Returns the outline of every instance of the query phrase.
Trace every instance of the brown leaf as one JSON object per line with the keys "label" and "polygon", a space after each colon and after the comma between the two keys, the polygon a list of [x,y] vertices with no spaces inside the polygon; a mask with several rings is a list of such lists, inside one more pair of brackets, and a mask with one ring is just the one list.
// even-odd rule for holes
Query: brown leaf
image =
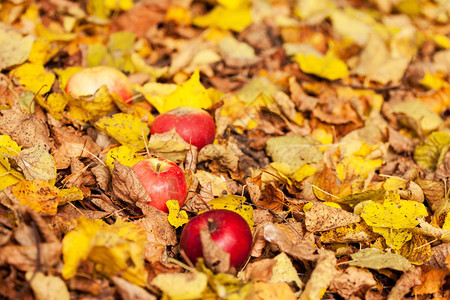
{"label": "brown leaf", "polygon": [[422,270],[418,267],[415,268],[404,273],[397,281],[395,285],[390,292],[387,298],[387,300],[403,299],[404,296],[410,292],[411,288],[415,287],[421,283],[421,276]]}
{"label": "brown leaf", "polygon": [[23,111],[18,103],[15,103],[11,109],[0,111],[1,118],[0,119],[0,134],[9,135],[12,139],[25,148],[29,148],[35,146],[41,146],[48,150],[51,146],[51,141],[49,137],[49,131],[45,123],[39,118],[34,115],[28,115]]}
{"label": "brown leaf", "polygon": [[52,153],[57,169],[64,169],[70,166],[71,160],[74,158],[87,158],[96,159],[92,156],[98,156],[101,150],[100,146],[93,141],[88,135],[82,135],[81,133],[70,127],[51,127],[51,132],[55,142],[55,146],[52,150]]}
{"label": "brown leaf", "polygon": [[165,1],[147,1],[138,3],[129,10],[115,18],[111,23],[112,31],[117,31],[126,30],[135,34],[139,37],[145,37],[148,31],[153,27],[164,20],[165,14],[167,9],[169,5],[169,1],[163,0]]}
{"label": "brown leaf", "polygon": [[320,299],[323,290],[327,288],[333,279],[337,272],[336,267],[336,258],[334,253],[330,251],[324,251],[319,251],[319,256],[317,260],[317,263],[299,299],[302,300],[316,299]]}
{"label": "brown leaf", "polygon": [[215,241],[213,240],[209,231],[206,227],[200,230],[200,238],[202,245],[203,256],[205,261],[205,265],[212,270],[217,273],[226,273],[231,272],[233,273],[237,270],[230,270],[230,254],[219,247]]}
{"label": "brown leaf", "polygon": [[139,180],[136,174],[131,167],[122,165],[119,161],[115,160],[114,167],[112,175],[112,186],[114,194],[119,197],[123,201],[129,203],[135,203],[139,202],[147,204],[147,203],[151,202],[151,198],[147,193]]}
{"label": "brown leaf", "polygon": [[372,274],[369,270],[350,266],[344,270],[339,271],[337,275],[333,279],[330,285],[330,290],[337,293],[345,299],[350,299],[351,296],[360,298],[364,295],[367,290],[376,285],[376,282]]}
{"label": "brown leaf", "polygon": [[281,251],[286,253],[291,256],[299,260],[316,261],[319,257],[317,253],[319,249],[315,248],[312,244],[306,241],[294,245],[288,238],[284,232],[272,223],[266,223],[259,225],[256,229],[254,240],[254,245],[252,251],[252,256],[258,256],[259,249],[260,247],[262,251],[261,245],[264,244],[264,241],[271,243],[277,246]]}
{"label": "brown leaf", "polygon": [[331,207],[320,202],[314,202],[312,207],[306,211],[305,216],[305,225],[307,230],[311,232],[324,231],[347,225],[354,223],[360,222],[361,218],[357,215],[338,208]]}
{"label": "brown leaf", "polygon": [[50,268],[54,266],[60,261],[60,257],[62,250],[62,244],[59,242],[55,242],[51,243],[39,243],[39,261],[37,257],[38,253],[36,245],[19,246],[13,245],[7,245],[1,248],[0,249],[0,265],[10,264],[22,271],[32,271],[36,269],[38,260],[42,268]]}
{"label": "brown leaf", "polygon": [[230,142],[225,145],[221,144],[210,144],[201,149],[198,155],[198,162],[211,161],[210,166],[216,170],[222,170],[226,171],[229,170],[234,173],[237,173],[239,169],[239,156],[243,154],[240,149],[233,143]]}
{"label": "brown leaf", "polygon": [[91,167],[91,171],[94,176],[95,176],[98,186],[104,191],[108,193],[109,193],[110,189],[110,186],[112,178],[111,174],[109,170],[106,166],[102,164],[99,164],[92,168]]}
{"label": "brown leaf", "polygon": [[157,262],[162,260],[165,254],[166,246],[172,246],[177,244],[177,241],[175,229],[170,225],[167,219],[167,214],[147,204],[137,203],[141,208],[145,208],[143,211],[146,217],[134,222],[143,227],[147,234],[147,242],[144,255],[146,259],[151,262]]}
{"label": "brown leaf", "polygon": [[421,188],[425,196],[425,198],[427,202],[430,206],[432,210],[432,211],[436,211],[437,208],[441,205],[443,201],[446,201],[444,195],[445,197],[444,185],[442,181],[436,181],[425,179],[420,179],[420,178],[415,181]]}
{"label": "brown leaf", "polygon": [[257,202],[256,204],[260,206],[264,207],[272,211],[277,212],[282,211],[284,206],[284,201],[285,197],[283,191],[277,187],[276,186],[274,182],[270,182],[265,186],[264,190],[263,199]]}
{"label": "brown leaf", "polygon": [[117,288],[120,295],[122,299],[127,300],[157,300],[156,296],[150,294],[144,289],[140,287],[130,283],[124,279],[116,276],[114,276],[111,278]]}
{"label": "brown leaf", "polygon": [[261,259],[263,260],[256,261],[248,264],[246,268],[245,269],[245,277],[247,280],[264,281],[268,281],[271,279],[273,272],[273,268],[276,264],[276,261],[273,259]]}
{"label": "brown leaf", "polygon": [[413,140],[409,138],[395,130],[390,127],[388,127],[389,145],[398,153],[403,153],[410,154],[414,151],[416,144]]}
{"label": "brown leaf", "polygon": [[439,245],[432,248],[432,255],[429,261],[425,263],[425,265],[430,266],[441,268],[445,268],[446,266],[446,258],[450,256],[450,243],[444,243]]}

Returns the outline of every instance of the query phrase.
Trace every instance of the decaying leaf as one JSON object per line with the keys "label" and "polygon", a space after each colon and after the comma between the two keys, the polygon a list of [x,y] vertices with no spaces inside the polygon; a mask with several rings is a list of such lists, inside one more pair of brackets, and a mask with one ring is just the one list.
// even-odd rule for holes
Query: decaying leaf
{"label": "decaying leaf", "polygon": [[151,282],[152,285],[154,285],[164,292],[164,294],[168,296],[172,299],[197,299],[201,298],[204,290],[206,289],[208,281],[208,277],[204,273],[198,272],[191,273],[163,274],[157,275]]}
{"label": "decaying leaf", "polygon": [[314,232],[319,231],[324,231],[347,225],[354,223],[358,223],[360,220],[359,216],[341,209],[329,206],[319,202],[315,202],[317,203],[313,203],[312,207],[307,210],[305,214],[305,225],[308,231]]}
{"label": "decaying leaf", "polygon": [[388,268],[401,271],[408,271],[414,267],[409,263],[407,259],[400,255],[392,253],[382,252],[380,250],[373,248],[367,248],[363,249],[356,253],[351,255],[353,261],[350,261],[348,265],[369,268],[379,270],[384,268]]}
{"label": "decaying leaf", "polygon": [[96,123],[96,127],[104,131],[113,138],[120,142],[122,145],[126,145],[133,148],[138,150],[145,148],[145,142],[150,131],[147,125],[138,118],[134,116],[127,114],[122,113],[118,113],[113,115],[109,117],[104,117]]}
{"label": "decaying leaf", "polygon": [[106,276],[114,276],[120,274],[125,279],[139,286],[144,286],[146,283],[147,274],[144,270],[144,246],[146,242],[146,238],[145,231],[137,225],[125,222],[119,219],[112,225],[108,225],[101,220],[97,220],[91,221],[80,217],[77,221],[77,228],[66,235],[63,240],[63,251],[64,265],[62,273],[64,278],[68,279],[76,275],[78,266],[85,260],[89,260],[96,264],[96,270]]}
{"label": "decaying leaf", "polygon": [[64,281],[60,277],[48,275],[48,276],[44,275],[42,272],[38,272],[34,275],[31,271],[26,273],[27,280],[31,280],[30,284],[36,299],[41,300],[49,299],[53,299],[70,300],[70,295],[68,289]]}

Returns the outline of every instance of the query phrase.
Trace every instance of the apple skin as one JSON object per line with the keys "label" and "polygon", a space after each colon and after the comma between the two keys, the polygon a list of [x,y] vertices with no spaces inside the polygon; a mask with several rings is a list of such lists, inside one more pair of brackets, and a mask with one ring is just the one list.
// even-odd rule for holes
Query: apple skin
{"label": "apple skin", "polygon": [[158,133],[159,134],[170,131],[171,129],[175,128],[176,132],[188,143],[193,145],[200,149],[214,141],[216,128],[213,118],[207,112],[202,109],[186,106],[182,106],[163,113],[156,117],[151,126],[151,133],[153,134]]}
{"label": "apple skin", "polygon": [[217,244],[221,248],[230,254],[230,266],[234,267],[238,270],[244,265],[250,255],[252,244],[252,234],[249,226],[245,219],[237,213],[226,209],[217,209],[208,211],[198,215],[191,219],[184,227],[180,239],[180,247],[191,261],[194,265],[199,257],[203,257],[202,243],[200,237],[200,230],[203,228],[208,228],[212,238]]}
{"label": "apple skin", "polygon": [[183,205],[186,199],[187,191],[187,186],[182,169],[174,163],[166,159],[160,158],[148,158],[137,163],[132,167],[142,185],[143,185],[151,200],[148,204],[153,206],[161,211],[168,212],[168,209],[166,203],[169,200],[177,200],[180,207]]}
{"label": "apple skin", "polygon": [[133,96],[131,86],[126,75],[120,71],[112,67],[104,66],[96,66],[98,67],[86,68],[72,75],[66,84],[65,91],[75,99],[85,96],[94,95],[99,88],[103,85],[106,85],[110,93],[115,93],[127,103],[131,103],[131,97]]}

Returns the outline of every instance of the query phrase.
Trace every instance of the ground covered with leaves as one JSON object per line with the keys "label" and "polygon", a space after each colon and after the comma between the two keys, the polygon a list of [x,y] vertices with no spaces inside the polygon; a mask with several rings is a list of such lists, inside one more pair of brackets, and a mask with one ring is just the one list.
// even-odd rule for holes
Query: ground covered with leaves
{"label": "ground covered with leaves", "polygon": [[[82,0],[5,0],[0,3],[0,298],[22,299],[298,299],[448,299],[450,295],[450,207],[448,190],[450,171],[450,82],[450,9],[447,0],[289,0],[142,0]],[[193,267],[179,251],[179,237],[184,224],[199,212],[226,207],[245,217],[254,234],[251,257],[240,272],[217,267],[207,260]],[[168,214],[147,205],[148,196],[130,167],[148,155],[171,159],[183,168],[190,189],[184,206],[170,201]],[[216,121],[216,141],[198,151],[173,132],[149,135],[155,116],[179,106],[193,106],[207,110]],[[133,87],[133,103],[127,104],[103,86],[93,96],[74,99],[64,91],[69,77],[80,69],[107,64],[125,73]],[[217,256],[213,246],[208,256]]]}

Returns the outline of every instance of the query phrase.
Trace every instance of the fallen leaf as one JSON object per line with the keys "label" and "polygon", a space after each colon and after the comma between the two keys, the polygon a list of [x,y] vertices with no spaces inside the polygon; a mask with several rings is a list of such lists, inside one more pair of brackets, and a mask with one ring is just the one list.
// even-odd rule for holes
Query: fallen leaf
{"label": "fallen leaf", "polygon": [[31,51],[34,40],[32,36],[24,36],[14,29],[13,27],[1,26],[0,29],[0,71],[10,67],[24,63],[27,59]]}
{"label": "fallen leaf", "polygon": [[349,267],[344,270],[339,270],[332,280],[330,285],[330,289],[338,293],[342,298],[348,299],[353,296],[363,293],[363,294],[369,289],[376,285],[376,281],[375,281],[374,276],[370,271],[365,269],[353,267]]}
{"label": "fallen leaf", "polygon": [[337,274],[336,263],[336,259],[333,252],[327,251],[319,251],[319,255],[317,263],[312,272],[310,278],[306,284],[305,287],[300,296],[299,299],[303,300],[310,299],[320,299],[331,283],[333,278]]}
{"label": "fallen leaf", "polygon": [[367,248],[359,251],[356,253],[350,255],[353,260],[348,262],[349,265],[379,270],[384,268],[388,268],[400,271],[408,271],[414,267],[409,263],[407,259],[400,255],[386,252],[382,252],[375,248]]}
{"label": "fallen leaf", "polygon": [[145,148],[146,140],[148,135],[150,131],[147,125],[138,118],[134,116],[127,114],[122,113],[118,113],[113,115],[109,117],[104,117],[94,124],[96,127],[105,132],[110,136],[118,141],[123,145],[125,145],[137,149],[137,150]]}
{"label": "fallen leaf", "polygon": [[59,277],[50,275],[46,276],[41,272],[34,273],[30,271],[26,273],[27,280],[30,280],[30,285],[37,300],[55,299],[68,300],[70,299],[69,291],[64,281]]}
{"label": "fallen leaf", "polygon": [[14,161],[17,168],[19,170],[24,174],[25,179],[30,180],[41,179],[39,180],[49,181],[56,178],[56,173],[55,162],[53,158],[47,150],[41,146],[35,146],[22,150],[18,155],[11,157],[12,161]]}
{"label": "fallen leaf", "polygon": [[163,274],[158,274],[151,282],[151,284],[159,288],[166,295],[172,299],[197,299],[201,298],[204,290],[206,289],[208,281],[208,277],[203,273],[197,272],[192,273]]}
{"label": "fallen leaf", "polygon": [[217,27],[221,29],[228,29],[239,32],[246,28],[246,27],[250,25],[252,19],[250,7],[242,6],[234,8],[219,6],[215,7],[206,15],[194,17],[193,24],[200,27],[205,27],[212,26]]}
{"label": "fallen leaf", "polygon": [[173,227],[177,228],[185,224],[189,221],[188,215],[187,215],[186,211],[180,209],[178,201],[174,200],[168,200],[166,203],[167,206],[169,211],[168,221]]}
{"label": "fallen leaf", "polygon": [[77,221],[77,228],[66,235],[63,240],[63,254],[64,264],[62,272],[63,278],[67,279],[76,275],[78,266],[85,260],[90,260],[96,264],[96,270],[103,275],[110,277],[120,274],[125,279],[139,286],[144,286],[146,283],[147,274],[144,270],[144,246],[146,242],[146,238],[145,231],[137,225],[125,222],[119,218],[114,225],[109,225],[100,220],[95,220],[91,221],[85,218],[79,218]]}
{"label": "fallen leaf", "polygon": [[421,276],[422,270],[419,268],[415,268],[408,271],[401,275],[387,297],[388,300],[400,299],[404,298],[410,291],[414,286],[414,291],[417,286],[421,284]]}
{"label": "fallen leaf", "polygon": [[251,229],[253,226],[253,210],[252,206],[244,204],[247,198],[233,195],[227,195],[222,197],[216,198],[208,201],[208,205],[215,209],[224,209],[231,210],[237,213],[243,217]]}
{"label": "fallen leaf", "polygon": [[324,231],[351,224],[360,222],[360,218],[359,216],[339,208],[331,207],[319,202],[315,202],[305,213],[305,225],[308,231],[313,232]]}

